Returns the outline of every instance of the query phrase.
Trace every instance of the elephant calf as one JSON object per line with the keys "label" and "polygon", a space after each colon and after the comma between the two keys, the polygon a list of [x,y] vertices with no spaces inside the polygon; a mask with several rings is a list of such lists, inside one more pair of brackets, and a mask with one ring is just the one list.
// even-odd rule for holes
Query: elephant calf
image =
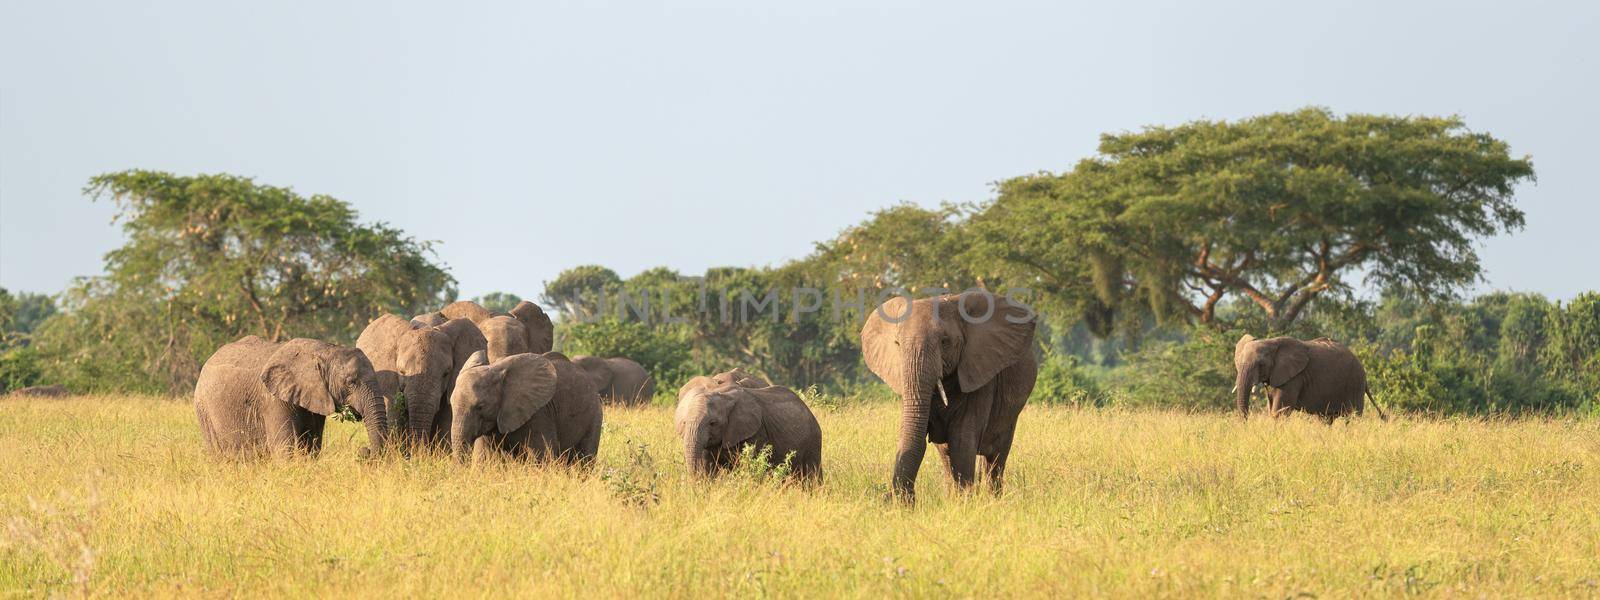
{"label": "elephant calf", "polygon": [[540,460],[556,459],[573,464],[590,464],[597,453],[602,422],[600,401],[583,371],[558,352],[549,352],[542,355],[527,353],[513,355],[490,362],[482,351],[473,354],[462,370],[451,397],[452,419],[451,437],[455,458],[465,461],[476,442],[483,440],[490,449]]}
{"label": "elephant calf", "polygon": [[771,385],[763,379],[736,370],[709,377],[696,377],[680,389],[675,416],[675,428],[683,441],[686,465],[692,475],[709,476],[731,467],[744,447],[770,448],[770,459],[780,461],[788,456],[794,477],[821,480],[821,429],[812,412],[796,394],[788,388]]}
{"label": "elephant calf", "polygon": [[[1234,359],[1236,374],[1235,394],[1238,409],[1242,417],[1248,415],[1250,397],[1258,384],[1268,385],[1269,415],[1279,416],[1291,410],[1297,410],[1319,416],[1330,423],[1339,416],[1363,413],[1364,396],[1368,395],[1366,373],[1358,358],[1347,348],[1329,339],[1321,338],[1307,342],[1291,337],[1257,339],[1246,333],[1236,344]],[[1383,418],[1382,409],[1374,404]]]}
{"label": "elephant calf", "polygon": [[309,339],[296,339],[276,344],[256,336],[249,336],[219,348],[202,367],[193,398],[201,432],[208,447],[219,454],[244,456],[268,453],[286,455],[297,451],[314,454],[320,451],[325,418],[347,404],[360,410],[368,433],[370,452],[382,451],[388,431],[385,408],[374,369],[360,350]]}
{"label": "elephant calf", "polygon": [[594,356],[579,355],[572,358],[573,362],[584,369],[593,383],[597,392],[603,400],[627,406],[647,404],[651,402],[655,393],[655,383],[648,371],[636,361],[622,357],[603,358]]}

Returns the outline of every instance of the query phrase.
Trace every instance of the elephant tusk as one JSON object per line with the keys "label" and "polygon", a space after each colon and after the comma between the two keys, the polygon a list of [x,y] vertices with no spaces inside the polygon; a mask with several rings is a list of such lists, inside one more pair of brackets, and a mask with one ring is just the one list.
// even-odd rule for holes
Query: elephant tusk
{"label": "elephant tusk", "polygon": [[1235,394],[1237,393],[1239,385],[1235,384],[1230,391],[1230,395]]}
{"label": "elephant tusk", "polygon": [[940,393],[941,397],[944,402],[945,406],[950,407],[951,405],[941,380],[936,380],[936,386]]}

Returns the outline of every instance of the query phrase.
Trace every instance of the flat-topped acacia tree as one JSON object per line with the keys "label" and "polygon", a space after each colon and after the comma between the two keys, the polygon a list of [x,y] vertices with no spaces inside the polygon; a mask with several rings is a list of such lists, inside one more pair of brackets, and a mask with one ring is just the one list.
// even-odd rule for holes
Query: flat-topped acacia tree
{"label": "flat-topped acacia tree", "polygon": [[1034,174],[1000,183],[998,197],[972,219],[976,243],[968,258],[1015,279],[1033,280],[1059,303],[1085,312],[1122,306],[1131,298],[1143,299],[1157,316],[1175,316],[1220,327],[1216,307],[1230,295],[1243,296],[1262,311],[1273,330],[1286,329],[1318,296],[1352,290],[1352,280],[1363,274],[1370,283],[1432,297],[1448,294],[1480,278],[1483,271],[1473,245],[1476,238],[1522,227],[1525,215],[1512,204],[1515,185],[1535,178],[1530,158],[1513,158],[1505,141],[1468,129],[1459,117],[1408,117],[1356,114],[1338,116],[1325,109],[1306,109],[1233,121],[1203,121],[1102,136],[1098,153],[1064,174]]}

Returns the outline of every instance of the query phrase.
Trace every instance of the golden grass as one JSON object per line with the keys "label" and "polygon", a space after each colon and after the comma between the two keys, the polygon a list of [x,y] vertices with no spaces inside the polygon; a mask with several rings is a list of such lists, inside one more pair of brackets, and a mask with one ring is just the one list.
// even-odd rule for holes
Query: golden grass
{"label": "golden grass", "polygon": [[[190,404],[144,398],[101,397],[60,400],[0,400],[0,591],[7,595],[316,595],[721,596],[996,596],[1035,595],[1348,597],[1365,595],[1594,596],[1600,588],[1600,422],[1548,420],[1358,421],[1327,427],[1309,419],[1242,422],[1220,415],[1029,408],[1023,414],[1005,495],[962,495],[949,488],[930,451],[914,509],[883,502],[897,406],[875,405],[818,411],[825,434],[825,485],[815,490],[737,477],[711,483],[685,481],[667,408],[608,409],[599,467],[592,475],[491,460],[464,469],[439,456],[359,463],[353,453],[364,441],[357,425],[330,423],[328,447],[321,459],[246,463],[214,462],[202,452]],[[632,464],[626,441],[647,444],[660,475],[658,504],[633,505],[599,472]]]}

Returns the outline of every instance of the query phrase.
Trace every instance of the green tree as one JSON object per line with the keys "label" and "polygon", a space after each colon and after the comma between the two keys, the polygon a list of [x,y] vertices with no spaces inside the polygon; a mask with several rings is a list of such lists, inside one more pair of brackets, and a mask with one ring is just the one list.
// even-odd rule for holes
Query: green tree
{"label": "green tree", "polygon": [[485,294],[474,299],[475,302],[489,310],[503,313],[507,313],[519,303],[521,302],[521,298],[514,294],[496,291]]}
{"label": "green tree", "polygon": [[128,242],[107,254],[105,275],[81,280],[64,294],[66,312],[46,323],[37,340],[61,381],[78,388],[182,393],[192,387],[200,363],[219,345],[251,333],[271,340],[304,337],[350,342],[373,316],[385,311],[412,315],[454,296],[452,277],[433,261],[430,244],[417,241],[384,224],[358,224],[356,212],[344,202],[322,195],[303,197],[286,188],[259,184],[250,179],[225,174],[189,176],[138,170],[95,176],[85,190],[90,197],[113,201]]}
{"label": "green tree", "polygon": [[907,202],[873,212],[867,220],[846,229],[833,239],[818,244],[811,255],[783,269],[816,287],[840,287],[846,289],[870,289],[899,288],[913,291],[936,288],[960,291],[976,285],[978,281],[956,259],[966,247],[963,232],[964,224],[957,206],[946,205],[938,209],[927,209]]}
{"label": "green tree", "polygon": [[545,282],[542,297],[544,306],[552,307],[565,319],[576,317],[582,319],[591,318],[597,315],[602,294],[610,296],[620,289],[622,280],[614,270],[598,265],[582,265],[562,271],[555,280]]}
{"label": "green tree", "polygon": [[1221,329],[1216,308],[1228,297],[1246,297],[1277,331],[1288,328],[1322,294],[1350,292],[1356,273],[1383,287],[1406,289],[1425,299],[1448,295],[1481,277],[1482,269],[1473,247],[1474,238],[1522,227],[1524,214],[1513,205],[1514,186],[1535,176],[1530,159],[1511,157],[1508,145],[1486,134],[1471,132],[1459,118],[1335,115],[1321,108],[1233,121],[1205,121],[1102,136],[1098,154],[1063,175],[1038,174],[1003,182],[998,196],[975,222],[983,256],[993,259],[1000,270],[1041,281],[1058,304],[1108,322],[1106,311],[1138,298],[1159,316],[1177,316]]}
{"label": "green tree", "polygon": [[27,344],[28,337],[48,318],[58,312],[54,299],[48,295],[23,292],[14,294],[0,287],[0,349]]}

